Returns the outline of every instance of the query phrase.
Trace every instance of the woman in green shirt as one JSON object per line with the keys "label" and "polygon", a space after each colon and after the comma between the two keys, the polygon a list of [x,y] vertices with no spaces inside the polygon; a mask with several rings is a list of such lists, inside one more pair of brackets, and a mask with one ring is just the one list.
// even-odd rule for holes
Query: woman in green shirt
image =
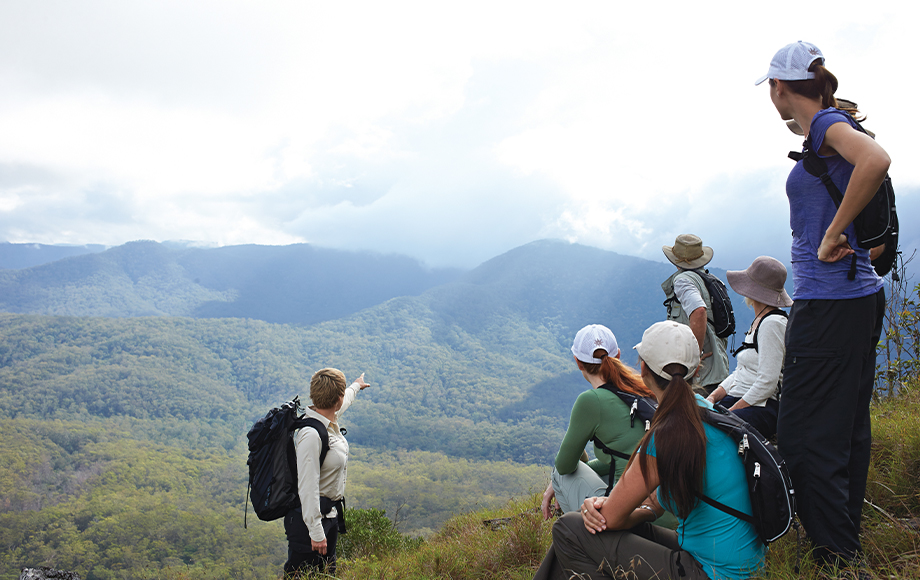
{"label": "woman in green shirt", "polygon": [[[568,428],[556,457],[551,482],[543,495],[542,508],[544,517],[548,519],[553,514],[552,503],[554,498],[563,512],[578,511],[585,498],[604,496],[612,473],[613,483],[620,477],[627,462],[610,456],[595,446],[595,459],[588,462],[584,447],[595,437],[611,449],[631,456],[644,433],[644,422],[630,420],[630,408],[615,393],[598,387],[608,383],[623,391],[645,397],[654,397],[639,375],[619,360],[620,352],[614,335],[606,326],[596,324],[583,327],[576,335],[571,349],[578,367],[592,388],[578,396],[573,407]],[[666,520],[658,525],[677,524]]]}

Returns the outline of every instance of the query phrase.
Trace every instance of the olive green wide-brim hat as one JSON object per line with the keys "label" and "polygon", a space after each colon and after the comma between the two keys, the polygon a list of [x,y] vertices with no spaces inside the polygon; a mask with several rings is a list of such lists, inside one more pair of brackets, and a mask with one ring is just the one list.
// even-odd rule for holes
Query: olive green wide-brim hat
{"label": "olive green wide-brim hat", "polygon": [[662,250],[668,259],[675,265],[680,268],[687,269],[694,269],[702,267],[709,263],[713,256],[713,252],[712,248],[703,245],[701,240],[698,236],[691,234],[682,234],[677,237],[673,246],[662,246]]}

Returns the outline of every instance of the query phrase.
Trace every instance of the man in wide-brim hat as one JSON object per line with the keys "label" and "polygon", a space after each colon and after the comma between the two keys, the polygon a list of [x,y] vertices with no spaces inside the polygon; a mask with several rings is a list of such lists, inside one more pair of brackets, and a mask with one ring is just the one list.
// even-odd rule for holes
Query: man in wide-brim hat
{"label": "man in wide-brim hat", "polygon": [[701,362],[696,381],[707,394],[711,393],[729,374],[729,364],[726,349],[727,345],[726,340],[718,337],[710,320],[712,308],[711,298],[702,278],[695,270],[702,268],[712,260],[713,249],[704,245],[698,236],[691,234],[682,234],[677,237],[673,246],[663,246],[662,250],[670,262],[679,269],[661,285],[666,296],[667,318],[688,325],[701,346]]}

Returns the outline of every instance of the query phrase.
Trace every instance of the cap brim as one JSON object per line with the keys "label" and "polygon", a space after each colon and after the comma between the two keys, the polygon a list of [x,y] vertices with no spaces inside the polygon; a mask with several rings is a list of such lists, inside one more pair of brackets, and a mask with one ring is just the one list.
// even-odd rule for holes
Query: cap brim
{"label": "cap brim", "polygon": [[757,80],[755,82],[755,86],[762,84],[765,81],[769,78],[769,74],[765,75],[764,75]]}

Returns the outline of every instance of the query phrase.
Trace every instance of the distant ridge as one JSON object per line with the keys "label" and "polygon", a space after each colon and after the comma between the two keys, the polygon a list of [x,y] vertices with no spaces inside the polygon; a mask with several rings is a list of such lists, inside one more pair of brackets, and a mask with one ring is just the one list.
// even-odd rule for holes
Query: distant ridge
{"label": "distant ridge", "polygon": [[25,269],[0,271],[0,311],[53,315],[123,317],[152,316],[187,316],[201,318],[251,318],[276,323],[308,324],[339,318],[398,296],[416,295],[432,287],[453,280],[463,272],[452,269],[429,269],[410,257],[325,249],[303,244],[284,246],[230,246],[218,248],[196,248],[138,240],[97,253],[73,256]]}
{"label": "distant ridge", "polygon": [[18,243],[0,242],[0,269],[23,269],[59,260],[67,257],[104,251],[106,246],[98,244],[76,245],[49,245],[33,243]]}

